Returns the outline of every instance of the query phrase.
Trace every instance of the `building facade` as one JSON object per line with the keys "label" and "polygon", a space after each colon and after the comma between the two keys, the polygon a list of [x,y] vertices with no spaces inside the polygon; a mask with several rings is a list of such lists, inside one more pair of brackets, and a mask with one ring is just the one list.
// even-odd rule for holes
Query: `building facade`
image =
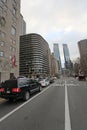
{"label": "building facade", "polygon": [[85,39],[80,41],[79,40],[78,44],[80,56],[80,64],[81,70],[85,72],[87,75],[87,39]]}
{"label": "building facade", "polygon": [[50,75],[49,54],[50,54],[49,50],[49,46],[45,39],[41,36],[38,34],[33,33],[25,35],[24,35],[20,37],[20,75],[22,75],[27,77],[31,77],[35,76],[33,77],[43,76],[45,75],[46,76]]}
{"label": "building facade", "polygon": [[0,82],[10,78],[10,77],[14,75],[17,76],[19,75],[19,42],[20,26],[20,0],[16,1],[18,0],[0,0]]}
{"label": "building facade", "polygon": [[63,69],[62,68],[61,63],[60,53],[59,49],[59,45],[56,43],[53,44],[54,57],[57,59],[58,63],[59,70]]}
{"label": "building facade", "polygon": [[51,76],[51,52],[50,47],[48,52],[49,60],[49,76]]}
{"label": "building facade", "polygon": [[58,62],[56,58],[54,57],[54,53],[52,53],[51,56],[51,76],[58,76],[59,69],[58,66]]}
{"label": "building facade", "polygon": [[22,14],[20,14],[20,35],[25,35],[26,33],[26,23],[24,19],[23,18]]}
{"label": "building facade", "polygon": [[[63,49],[65,62],[65,69],[67,69],[71,70],[72,68],[72,63],[70,59],[70,57],[69,50],[67,44],[63,44]],[[69,72],[70,72],[70,71],[69,70]]]}

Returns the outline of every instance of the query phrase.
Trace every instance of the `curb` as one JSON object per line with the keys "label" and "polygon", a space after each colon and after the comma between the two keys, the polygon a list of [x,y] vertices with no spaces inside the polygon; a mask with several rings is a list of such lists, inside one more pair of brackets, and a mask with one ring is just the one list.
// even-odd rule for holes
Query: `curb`
{"label": "curb", "polygon": [[0,97],[0,102],[5,101],[5,99],[1,98]]}

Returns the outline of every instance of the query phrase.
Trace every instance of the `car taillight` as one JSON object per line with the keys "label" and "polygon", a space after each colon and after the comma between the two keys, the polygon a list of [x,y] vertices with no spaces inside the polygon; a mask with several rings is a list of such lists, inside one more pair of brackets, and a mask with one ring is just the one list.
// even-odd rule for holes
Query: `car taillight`
{"label": "car taillight", "polygon": [[4,88],[0,88],[0,92],[4,92]]}
{"label": "car taillight", "polygon": [[12,88],[12,92],[19,92],[17,93],[21,92],[21,89],[20,88]]}

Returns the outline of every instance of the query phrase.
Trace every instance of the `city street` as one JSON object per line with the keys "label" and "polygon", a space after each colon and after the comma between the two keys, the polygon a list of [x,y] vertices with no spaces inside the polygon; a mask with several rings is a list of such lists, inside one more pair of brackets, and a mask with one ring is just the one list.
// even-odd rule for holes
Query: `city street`
{"label": "city street", "polygon": [[36,94],[31,97],[28,101],[24,102],[22,100],[18,100],[18,101],[12,103],[5,100],[0,100],[0,130],[87,130],[87,85],[87,81],[79,81],[76,79],[72,78],[68,77],[70,78],[62,78],[55,81],[56,82],[52,84],[42,90],[42,92]]}

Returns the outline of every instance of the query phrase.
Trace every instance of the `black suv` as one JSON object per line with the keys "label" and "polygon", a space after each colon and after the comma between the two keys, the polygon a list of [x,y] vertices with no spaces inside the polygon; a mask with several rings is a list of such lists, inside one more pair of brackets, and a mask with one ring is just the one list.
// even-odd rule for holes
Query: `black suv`
{"label": "black suv", "polygon": [[7,99],[11,101],[13,101],[15,99],[21,98],[25,101],[29,99],[30,98],[30,94],[34,93],[35,92],[40,92],[41,91],[41,87],[40,82],[39,84],[36,80],[27,78],[25,77],[20,78],[20,77],[16,79],[13,79],[7,80],[1,84],[0,91],[0,97],[3,98]]}

